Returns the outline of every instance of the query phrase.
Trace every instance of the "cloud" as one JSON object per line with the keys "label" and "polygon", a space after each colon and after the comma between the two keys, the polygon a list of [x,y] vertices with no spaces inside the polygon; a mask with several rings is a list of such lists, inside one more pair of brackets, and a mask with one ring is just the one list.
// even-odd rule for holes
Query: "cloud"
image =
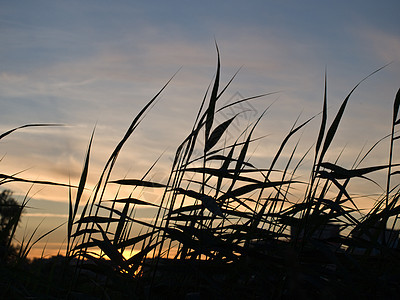
{"label": "cloud", "polygon": [[369,50],[375,57],[383,62],[388,62],[393,61],[400,62],[400,54],[398,50],[400,47],[400,36],[389,32],[380,30],[376,28],[366,28],[368,29],[358,30],[359,35],[363,38],[365,45]]}
{"label": "cloud", "polygon": [[47,217],[55,218],[59,218],[68,219],[68,214],[63,214],[45,213],[27,213],[23,215],[25,216],[23,217],[39,217],[43,218],[44,217],[49,218]]}

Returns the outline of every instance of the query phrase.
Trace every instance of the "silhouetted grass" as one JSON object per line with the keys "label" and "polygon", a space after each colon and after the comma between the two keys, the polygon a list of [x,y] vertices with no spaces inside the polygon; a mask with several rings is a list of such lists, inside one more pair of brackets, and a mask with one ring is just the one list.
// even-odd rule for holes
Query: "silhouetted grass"
{"label": "silhouetted grass", "polygon": [[[351,168],[326,160],[326,154],[333,142],[351,95],[362,82],[381,69],[376,70],[357,84],[344,99],[331,124],[328,124],[326,81],[322,113],[298,124],[297,120],[282,141],[269,166],[258,167],[249,162],[250,148],[258,138],[254,137],[255,130],[269,107],[231,142],[225,137],[237,115],[216,124],[224,111],[231,107],[269,94],[254,96],[220,107],[218,102],[236,75],[222,88],[220,81],[220,59],[217,47],[218,57],[216,74],[202,101],[192,129],[177,148],[167,182],[155,182],[148,178],[157,162],[140,178],[112,179],[112,171],[122,148],[170,81],[160,91],[138,114],[108,159],[91,196],[87,200],[83,196],[87,180],[94,130],[90,140],[78,187],[65,184],[70,190],[66,256],[57,258],[37,260],[22,267],[2,265],[2,278],[10,273],[16,281],[4,280],[3,297],[37,297],[114,299],[139,298],[147,299],[190,298],[225,299],[240,298],[259,299],[326,298],[330,299],[356,297],[376,298],[393,297],[400,291],[400,267],[397,224],[400,208],[398,201],[400,193],[396,178],[398,164],[394,163],[394,150],[397,139],[396,128],[399,124],[400,89],[395,97],[389,147],[388,164],[360,168],[359,164],[374,150],[378,142]],[[387,169],[386,190],[367,213],[361,213],[348,187],[351,180],[359,177],[371,183],[368,174]],[[289,142],[314,119],[322,117],[315,143],[303,154],[297,154],[299,140],[293,144]],[[105,199],[105,192],[108,184],[132,187],[132,195],[123,198]],[[133,192],[148,189],[159,189],[162,194],[159,204],[150,203],[139,197],[133,197]],[[296,173],[307,156],[313,157],[308,181],[300,180]],[[152,221],[141,220],[137,207],[154,207],[156,211]],[[21,244],[21,257],[26,258],[33,243],[30,238],[26,244]],[[1,184],[11,181],[30,181],[1,174]],[[293,194],[301,194],[300,201],[293,202]],[[43,124],[34,124],[20,127],[39,126]],[[0,137],[10,134],[12,129]]]}

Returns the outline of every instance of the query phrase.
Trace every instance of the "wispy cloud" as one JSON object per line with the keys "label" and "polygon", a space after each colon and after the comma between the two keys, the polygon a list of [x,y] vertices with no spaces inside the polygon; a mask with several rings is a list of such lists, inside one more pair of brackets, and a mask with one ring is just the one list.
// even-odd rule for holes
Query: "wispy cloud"
{"label": "wispy cloud", "polygon": [[41,218],[45,217],[58,218],[62,218],[66,220],[68,218],[68,214],[62,214],[44,213],[27,213],[23,215],[26,217],[41,217]]}
{"label": "wispy cloud", "polygon": [[378,59],[384,62],[394,61],[398,63],[400,62],[400,54],[398,50],[400,47],[400,36],[393,33],[388,32],[375,28],[367,28],[359,31],[360,36],[364,39],[365,46],[368,46],[368,51],[374,55]]}

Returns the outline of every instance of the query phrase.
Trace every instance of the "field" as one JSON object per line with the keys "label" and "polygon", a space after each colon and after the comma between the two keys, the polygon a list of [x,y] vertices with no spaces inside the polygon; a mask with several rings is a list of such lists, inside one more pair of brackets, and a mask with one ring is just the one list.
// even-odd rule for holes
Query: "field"
{"label": "field", "polygon": [[[321,113],[303,122],[295,121],[290,131],[284,136],[269,166],[260,168],[251,163],[251,146],[260,139],[253,134],[268,108],[231,141],[227,139],[230,127],[241,112],[218,123],[221,113],[233,107],[268,95],[258,95],[221,106],[218,101],[236,76],[223,87],[220,82],[220,56],[213,82],[206,91],[191,131],[178,147],[166,182],[155,182],[150,175],[157,166],[157,160],[141,178],[111,180],[111,173],[122,148],[169,83],[138,113],[108,159],[89,198],[84,198],[94,131],[89,144],[78,186],[62,183],[26,180],[15,175],[1,174],[0,184],[18,181],[49,185],[63,185],[70,191],[65,254],[56,257],[31,260],[27,258],[31,247],[50,233],[16,243],[13,239],[20,219],[28,208],[26,202],[16,205],[6,201],[11,195],[3,191],[1,209],[1,273],[0,294],[3,299],[277,299],[381,298],[394,299],[400,291],[400,262],[398,221],[400,210],[399,201],[398,168],[394,154],[397,148],[400,100],[400,90],[394,97],[391,132],[367,150],[360,149],[360,155],[352,166],[343,166],[326,158],[353,92],[360,83],[382,69],[377,70],[362,80],[344,99],[329,125],[326,86]],[[368,211],[360,209],[348,188],[351,180],[363,180],[369,185],[378,184],[369,175],[379,172],[384,175],[386,184]],[[314,142],[305,153],[297,154],[297,143],[292,143],[313,119],[319,119],[319,130]],[[389,144],[387,164],[360,167],[365,160],[383,142]],[[131,196],[105,199],[105,191],[111,185],[132,188]],[[149,189],[159,191],[161,196],[158,204],[147,202],[139,196]],[[313,162],[307,179],[296,173],[306,158]],[[144,206],[154,209],[154,216],[150,222],[141,218],[138,208]],[[4,133],[0,137],[4,139],[15,131],[30,127],[52,126],[52,124],[27,124]]]}

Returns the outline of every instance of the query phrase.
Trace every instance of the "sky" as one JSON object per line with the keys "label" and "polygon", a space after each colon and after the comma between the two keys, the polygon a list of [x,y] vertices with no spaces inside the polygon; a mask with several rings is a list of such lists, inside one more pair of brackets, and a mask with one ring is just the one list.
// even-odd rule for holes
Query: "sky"
{"label": "sky", "polygon": [[[229,133],[235,137],[267,107],[272,104],[256,131],[257,136],[266,136],[254,150],[253,158],[260,167],[268,165],[280,142],[298,117],[301,122],[319,113],[322,108],[325,69],[328,77],[328,101],[330,122],[348,92],[364,77],[386,64],[392,63],[361,84],[352,96],[330,154],[332,161],[345,146],[340,164],[350,168],[361,149],[370,147],[379,139],[389,133],[394,95],[400,86],[400,1],[288,1],[93,1],[0,1],[0,132],[29,123],[55,123],[64,125],[44,128],[29,128],[13,133],[0,141],[1,173],[10,175],[15,174],[26,179],[78,183],[91,133],[95,130],[88,186],[94,186],[106,161],[135,116],[174,74],[178,72],[122,151],[112,177],[118,179],[125,177],[140,178],[157,158],[164,153],[152,176],[159,181],[165,180],[176,148],[189,132],[205,92],[215,73],[217,57],[215,41],[220,51],[222,71],[221,82],[226,83],[239,68],[239,73],[220,101],[221,105],[246,97],[273,92],[277,93],[251,102],[241,107],[247,111],[236,120]],[[42,221],[39,232],[45,232],[67,220],[68,189],[26,184],[10,184],[1,188],[12,189],[20,202],[27,193],[31,199],[19,231],[20,237],[27,235]],[[314,143],[319,125],[317,117],[301,134],[300,155]],[[364,166],[386,162],[388,147],[384,144],[366,160]],[[50,252],[59,249],[66,230],[62,228],[45,241]],[[228,114],[219,116],[221,123]]]}

